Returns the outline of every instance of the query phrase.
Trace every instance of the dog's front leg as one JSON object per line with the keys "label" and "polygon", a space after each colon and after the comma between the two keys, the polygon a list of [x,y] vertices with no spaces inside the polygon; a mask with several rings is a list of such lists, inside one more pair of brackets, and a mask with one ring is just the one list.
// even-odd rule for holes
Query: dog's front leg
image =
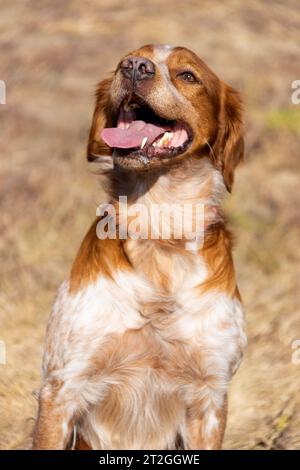
{"label": "dog's front leg", "polygon": [[203,407],[203,402],[195,403],[188,409],[186,428],[185,448],[191,450],[217,450],[221,448],[226,424],[227,410],[227,397],[225,397],[221,406],[217,405],[212,402],[207,403]]}
{"label": "dog's front leg", "polygon": [[62,450],[66,448],[71,432],[71,416],[67,405],[59,402],[59,391],[54,387],[50,385],[46,385],[41,390],[39,397],[39,407],[38,416],[34,432],[33,445],[33,450]]}

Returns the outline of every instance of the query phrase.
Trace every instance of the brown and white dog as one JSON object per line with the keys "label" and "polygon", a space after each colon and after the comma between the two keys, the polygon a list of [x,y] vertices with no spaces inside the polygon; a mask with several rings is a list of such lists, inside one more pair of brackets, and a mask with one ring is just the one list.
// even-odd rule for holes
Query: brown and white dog
{"label": "brown and white dog", "polygon": [[116,225],[124,229],[126,207],[118,202],[119,196],[127,196],[128,206],[138,203],[149,210],[155,204],[204,205],[204,242],[192,250],[188,246],[189,235],[184,232],[182,238],[176,238],[176,213],[171,220],[169,240],[161,237],[161,222],[152,218],[147,227],[155,232],[155,237],[98,237],[96,231],[100,218],[90,228],[75,259],[69,279],[60,288],[48,325],[44,361],[44,377],[39,399],[39,410],[34,436],[33,449],[219,449],[222,443],[227,413],[227,387],[240,362],[246,343],[243,308],[236,282],[231,251],[232,244],[221,209],[222,198],[232,187],[234,170],[243,155],[243,132],[240,95],[222,82],[194,53],[183,47],[157,46],[147,45],[125,56],[120,62],[112,76],[99,84],[88,146],[88,159],[111,164],[107,172],[109,184],[107,201],[116,207]]}

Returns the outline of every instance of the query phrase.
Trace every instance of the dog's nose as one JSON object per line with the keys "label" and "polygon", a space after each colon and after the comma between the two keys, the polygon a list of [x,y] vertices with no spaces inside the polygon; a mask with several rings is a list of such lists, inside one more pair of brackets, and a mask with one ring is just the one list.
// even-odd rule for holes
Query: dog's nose
{"label": "dog's nose", "polygon": [[143,57],[128,57],[123,60],[120,67],[122,73],[125,77],[130,79],[134,81],[137,80],[143,80],[148,79],[153,77],[155,73],[155,66],[153,62]]}

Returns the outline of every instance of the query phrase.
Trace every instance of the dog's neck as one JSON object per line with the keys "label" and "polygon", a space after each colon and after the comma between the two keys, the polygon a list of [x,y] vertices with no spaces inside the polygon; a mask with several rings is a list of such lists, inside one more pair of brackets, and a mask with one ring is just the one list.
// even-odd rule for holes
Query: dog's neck
{"label": "dog's neck", "polygon": [[114,200],[121,196],[126,196],[131,202],[146,201],[148,195],[155,199],[159,198],[159,203],[177,203],[182,204],[191,202],[195,203],[201,201],[208,204],[220,205],[225,194],[226,190],[221,174],[213,165],[208,157],[192,157],[172,167],[163,167],[156,170],[148,171],[125,171],[119,168],[115,168],[110,175],[111,192]]}
{"label": "dog's neck", "polygon": [[[178,223],[183,220],[179,215],[180,211],[192,220],[190,227],[195,233],[195,216],[200,217],[200,221],[203,225],[204,230],[223,220],[221,204],[226,191],[222,176],[219,171],[215,169],[208,157],[201,158],[191,158],[174,167],[163,168],[153,171],[138,172],[130,171],[125,171],[119,168],[114,168],[110,175],[110,193],[118,214],[118,222],[120,226],[125,223],[132,222],[138,211],[139,219],[149,228],[147,238],[153,239],[153,235],[160,239],[164,238],[167,243],[168,235],[173,244],[178,237]],[[131,232],[136,229],[140,232],[141,226],[134,222],[131,226]],[[186,233],[186,227],[182,231],[184,240],[191,239],[190,233]],[[163,226],[167,233],[165,237],[162,233]]]}

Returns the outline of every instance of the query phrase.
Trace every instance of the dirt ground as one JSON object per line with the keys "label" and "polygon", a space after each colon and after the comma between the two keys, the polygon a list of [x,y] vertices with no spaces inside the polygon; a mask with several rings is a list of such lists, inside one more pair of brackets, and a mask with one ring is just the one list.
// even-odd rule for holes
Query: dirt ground
{"label": "dirt ground", "polygon": [[6,344],[7,363],[0,366],[0,449],[28,448],[36,409],[35,390],[39,388],[43,338],[47,319],[57,287],[67,274],[76,250],[95,213],[102,194],[85,161],[85,148],[93,105],[93,94],[96,82],[112,69],[122,54],[146,43],[164,43],[188,46],[196,52],[226,81],[240,90],[244,96],[247,132],[247,159],[237,172],[234,190],[227,203],[227,211],[236,239],[235,258],[240,286],[247,312],[249,343],[248,352],[230,388],[229,417],[224,449],[300,449],[300,365],[293,361],[293,341],[300,338],[299,288],[300,270],[299,260],[300,210],[299,187],[300,165],[300,106],[291,103],[291,82],[300,78],[300,9],[298,1],[213,1],[191,0],[175,3],[170,0],[130,0],[16,1],[0,0],[0,79],[7,83],[7,103],[0,106],[1,134],[0,149],[0,339]]}

